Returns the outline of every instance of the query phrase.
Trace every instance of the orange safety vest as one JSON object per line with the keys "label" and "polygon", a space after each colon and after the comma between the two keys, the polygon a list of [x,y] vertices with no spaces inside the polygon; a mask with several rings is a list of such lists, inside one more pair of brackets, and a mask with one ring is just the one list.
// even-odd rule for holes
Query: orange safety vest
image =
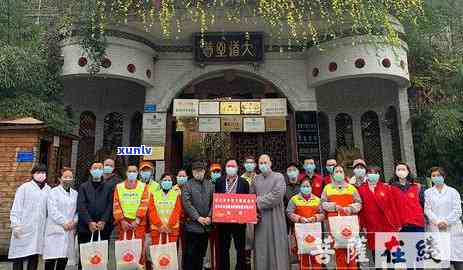
{"label": "orange safety vest", "polygon": [[319,212],[319,207],[320,209],[321,202],[320,198],[312,194],[309,200],[304,199],[302,195],[300,194],[296,194],[298,195],[294,195],[291,199],[291,202],[295,205],[296,209],[295,210],[295,214],[306,218],[310,218],[314,216]]}
{"label": "orange safety vest", "polygon": [[[341,187],[333,185],[331,182],[330,184],[326,185],[325,190],[324,190],[328,200],[328,202],[333,202],[342,207],[346,207],[354,203],[354,194],[357,190],[356,189],[353,185],[349,184],[346,185],[348,186],[341,186]],[[328,216],[347,215],[344,213],[339,213],[335,211],[333,212],[328,212]]]}

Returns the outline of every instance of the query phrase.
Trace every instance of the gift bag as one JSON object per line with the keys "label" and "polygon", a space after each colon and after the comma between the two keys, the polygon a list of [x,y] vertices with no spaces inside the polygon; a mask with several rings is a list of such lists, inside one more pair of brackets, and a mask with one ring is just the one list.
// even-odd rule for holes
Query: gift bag
{"label": "gift bag", "polygon": [[127,240],[127,233],[124,233],[124,239],[119,241],[115,241],[115,250],[116,266],[117,270],[138,270],[143,268],[139,263],[142,251],[142,239],[135,239],[135,234],[132,235],[132,240]]}
{"label": "gift bag", "polygon": [[168,241],[168,237],[166,237],[168,243],[162,245],[161,238],[162,234],[160,234],[159,241],[159,245],[150,245],[150,254],[152,261],[153,270],[178,270],[178,266],[177,247],[175,242],[169,243]]}
{"label": "gift bag", "polygon": [[359,223],[358,216],[334,216],[328,218],[330,232],[335,241],[334,248],[348,248],[349,241],[353,241],[359,237]]}
{"label": "gift bag", "polygon": [[98,230],[98,241],[93,242],[93,232],[91,238],[90,243],[80,244],[80,255],[82,267],[83,270],[107,270],[108,254],[108,241],[106,240],[102,241],[100,233]]}
{"label": "gift bag", "polygon": [[321,243],[322,239],[322,226],[320,222],[314,223],[295,223],[295,233],[297,242],[298,254],[308,254],[312,251],[317,249],[317,245]]}

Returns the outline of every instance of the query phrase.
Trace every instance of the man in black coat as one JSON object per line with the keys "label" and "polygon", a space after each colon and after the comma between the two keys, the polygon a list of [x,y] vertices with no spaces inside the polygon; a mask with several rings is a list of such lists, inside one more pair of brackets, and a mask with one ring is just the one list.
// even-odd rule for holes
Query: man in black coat
{"label": "man in black coat", "polygon": [[[220,247],[219,262],[218,270],[230,270],[230,260],[229,251],[232,237],[237,253],[237,262],[235,270],[244,270],[246,267],[245,244],[246,238],[246,224],[222,223],[217,225],[219,232],[219,243]],[[236,160],[229,160],[226,164],[225,170],[226,174],[215,184],[215,193],[244,194],[249,194],[249,184],[247,180],[242,177],[238,176],[238,165]]]}
{"label": "man in black coat", "polygon": [[90,242],[92,233],[96,232],[94,235],[94,241],[97,240],[97,232],[100,231],[102,240],[108,240],[111,234],[113,228],[112,223],[113,187],[110,183],[104,181],[103,176],[103,163],[96,162],[91,165],[89,180],[83,183],[79,188],[77,201],[78,217],[78,226],[77,230],[78,234],[79,244]]}

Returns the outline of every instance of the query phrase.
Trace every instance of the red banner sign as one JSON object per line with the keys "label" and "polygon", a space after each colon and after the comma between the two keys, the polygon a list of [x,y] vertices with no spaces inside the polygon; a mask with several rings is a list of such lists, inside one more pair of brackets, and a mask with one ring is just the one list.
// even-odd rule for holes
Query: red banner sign
{"label": "red banner sign", "polygon": [[218,223],[248,223],[257,224],[256,194],[237,194],[217,193],[213,193],[213,210],[212,221]]}

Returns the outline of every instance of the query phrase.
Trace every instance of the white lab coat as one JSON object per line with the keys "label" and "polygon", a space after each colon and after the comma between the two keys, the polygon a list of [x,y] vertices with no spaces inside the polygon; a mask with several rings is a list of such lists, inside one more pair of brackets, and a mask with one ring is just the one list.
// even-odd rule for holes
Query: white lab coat
{"label": "white lab coat", "polygon": [[73,263],[76,255],[75,242],[75,230],[66,232],[63,227],[64,224],[73,221],[77,221],[77,192],[71,188],[69,193],[60,185],[50,190],[48,195],[47,204],[47,210],[48,214],[46,222],[45,233],[45,238],[43,254],[43,259],[69,258]]}
{"label": "white lab coat", "polygon": [[463,228],[461,220],[462,212],[460,195],[457,190],[444,184],[444,186],[440,193],[435,187],[425,190],[425,213],[429,220],[428,229],[430,231],[439,231],[439,228],[435,225],[444,220],[449,226],[446,232],[450,232],[451,249],[450,260],[453,261],[463,261]]}
{"label": "white lab coat", "polygon": [[[46,216],[46,199],[50,188],[47,184],[41,189],[34,181],[30,181],[23,184],[17,189],[10,215],[12,233],[8,257],[9,259],[20,258],[37,254],[42,254],[44,239],[44,235]],[[15,234],[19,237],[18,239]]]}

